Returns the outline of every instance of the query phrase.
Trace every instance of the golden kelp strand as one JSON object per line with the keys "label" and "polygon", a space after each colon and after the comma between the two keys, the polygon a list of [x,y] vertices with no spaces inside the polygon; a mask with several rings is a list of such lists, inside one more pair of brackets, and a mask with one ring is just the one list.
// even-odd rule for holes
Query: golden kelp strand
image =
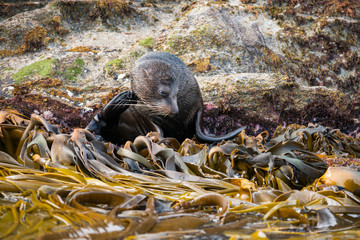
{"label": "golden kelp strand", "polygon": [[[165,231],[161,216],[166,215],[170,217],[180,213],[187,214],[198,223],[183,231],[175,228],[173,234],[211,234],[242,229],[245,223],[240,220],[246,215],[255,221],[266,221],[260,226],[270,226],[261,230],[270,235],[277,233],[290,234],[289,229],[302,232],[304,227],[316,232],[320,226],[343,229],[342,220],[353,223],[350,227],[357,228],[355,220],[346,214],[359,214],[360,201],[357,196],[357,184],[348,185],[323,174],[327,168],[322,159],[330,157],[329,153],[343,156],[357,156],[359,151],[358,140],[334,130],[323,127],[288,126],[277,131],[273,138],[269,139],[266,131],[254,137],[241,132],[234,141],[223,142],[215,146],[209,146],[187,139],[180,145],[176,140],[164,139],[155,134],[140,137],[124,146],[127,155],[117,153],[119,148],[109,143],[100,142],[88,131],[79,128],[72,134],[59,134],[54,126],[50,125],[42,118],[34,115],[30,120],[21,122],[21,116],[11,117],[11,112],[4,113],[0,112],[0,116],[6,116],[6,125],[0,123],[0,146],[9,145],[0,149],[0,170],[3,176],[0,180],[0,186],[5,192],[0,202],[6,205],[15,203],[19,224],[7,235],[8,239],[33,236],[56,239],[85,237],[95,239],[133,236],[138,233],[151,233],[153,228]],[[0,220],[15,219],[9,207],[5,209],[6,215],[0,215]],[[19,157],[6,152],[21,148]],[[338,223],[322,220],[326,216],[335,217]],[[350,169],[336,169],[338,177]],[[357,180],[358,176],[354,172],[345,178]],[[128,197],[128,202],[117,198],[122,194]],[[151,236],[171,236],[161,232]],[[189,217],[179,217],[180,224]],[[349,190],[344,190],[332,184],[341,185]],[[324,190],[328,186],[333,187],[334,191]],[[172,209],[170,204],[178,202]],[[21,126],[15,125],[13,121],[18,122]],[[181,202],[184,207],[177,208]],[[9,226],[15,226],[11,220]],[[195,232],[190,228],[199,228]],[[306,185],[309,190],[303,189]]]}
{"label": "golden kelp strand", "polygon": [[11,211],[5,211],[10,214],[11,214],[10,224],[12,222],[11,226],[6,230],[5,230],[3,234],[0,235],[0,238],[3,238],[9,235],[18,227],[19,223],[19,218],[18,213],[15,207],[9,206],[0,206],[1,213],[2,212],[7,209]]}

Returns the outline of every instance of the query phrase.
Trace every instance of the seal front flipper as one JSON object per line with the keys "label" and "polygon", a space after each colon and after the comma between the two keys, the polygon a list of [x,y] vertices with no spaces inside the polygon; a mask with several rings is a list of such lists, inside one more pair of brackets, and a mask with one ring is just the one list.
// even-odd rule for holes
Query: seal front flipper
{"label": "seal front flipper", "polygon": [[100,136],[104,137],[102,133],[105,127],[110,127],[113,125],[117,124],[119,118],[121,114],[127,110],[131,104],[135,104],[137,99],[135,95],[130,91],[124,91],[115,96],[98,114],[96,114],[92,121],[89,123],[85,129],[96,134],[99,139],[99,135]]}
{"label": "seal front flipper", "polygon": [[202,131],[203,125],[203,110],[201,109],[197,112],[196,116],[195,125],[196,132],[195,133],[196,138],[203,142],[206,142],[210,143],[215,142],[219,142],[223,140],[227,140],[228,139],[233,138],[246,128],[246,126],[239,128],[231,132],[221,136],[209,136],[203,133],[203,129]]}
{"label": "seal front flipper", "polygon": [[122,144],[129,140],[134,140],[137,136],[144,135],[152,131],[157,132],[161,135],[163,134],[162,129],[151,121],[148,116],[144,116],[136,110],[135,106],[137,105],[138,97],[130,91],[124,91],[116,96],[105,106],[101,112],[96,115],[86,128],[88,130],[94,133],[99,139],[109,141],[116,144]]}

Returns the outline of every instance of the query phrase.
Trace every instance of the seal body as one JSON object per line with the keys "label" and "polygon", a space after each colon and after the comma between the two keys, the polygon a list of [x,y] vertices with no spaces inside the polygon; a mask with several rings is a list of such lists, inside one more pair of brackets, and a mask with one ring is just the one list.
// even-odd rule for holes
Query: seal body
{"label": "seal body", "polygon": [[175,138],[180,142],[187,138],[191,138],[196,134],[197,138],[203,141],[210,142],[214,142],[233,137],[243,130],[239,129],[224,136],[216,137],[211,137],[204,134],[202,130],[202,122],[203,102],[199,86],[193,74],[183,61],[177,57],[169,53],[163,52],[152,52],[146,54],[135,62],[131,74],[131,91],[126,91],[119,94],[110,102],[104,108],[90,123],[86,128],[101,136],[106,140],[120,144],[128,140],[133,140],[140,135],[145,135],[151,131],[158,131],[162,136]]}

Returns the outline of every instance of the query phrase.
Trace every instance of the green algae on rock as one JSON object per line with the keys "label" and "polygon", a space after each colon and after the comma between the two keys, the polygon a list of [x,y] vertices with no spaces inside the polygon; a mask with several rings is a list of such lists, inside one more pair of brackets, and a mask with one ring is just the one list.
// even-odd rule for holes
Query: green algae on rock
{"label": "green algae on rock", "polygon": [[139,42],[139,45],[147,48],[152,49],[154,44],[154,38],[152,37],[148,37],[143,39],[142,38]]}
{"label": "green algae on rock", "polygon": [[124,60],[122,59],[116,59],[112,60],[106,63],[104,69],[105,69],[107,73],[109,73],[115,69],[123,68],[124,66]]}
{"label": "green algae on rock", "polygon": [[57,61],[57,59],[45,59],[47,60],[42,60],[31,64],[22,68],[15,74],[13,76],[17,83],[18,83],[24,80],[24,78],[33,76],[38,75],[45,77],[51,77],[54,73],[54,65]]}
{"label": "green algae on rock", "polygon": [[[71,66],[67,67],[66,68],[64,73],[63,74],[64,77],[68,80],[72,81],[76,81],[78,75],[79,75],[82,73],[85,63],[81,58],[76,58],[74,62],[73,62]],[[57,73],[60,75],[62,75],[62,73],[60,72]]]}
{"label": "green algae on rock", "polygon": [[71,65],[65,66],[65,71],[56,71],[56,70],[60,63],[59,59],[47,59],[38,61],[22,68],[15,74],[13,76],[17,83],[23,81],[24,79],[37,76],[44,77],[62,76],[66,79],[70,81],[76,81],[77,76],[82,73],[85,63],[81,58],[76,58]]}

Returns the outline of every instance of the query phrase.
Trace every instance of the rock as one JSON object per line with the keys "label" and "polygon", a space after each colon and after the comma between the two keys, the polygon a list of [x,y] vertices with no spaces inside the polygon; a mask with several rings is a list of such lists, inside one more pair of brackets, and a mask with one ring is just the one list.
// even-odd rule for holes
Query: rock
{"label": "rock", "polygon": [[37,94],[63,102],[72,107],[99,109],[119,91],[126,89],[132,64],[146,51],[168,51],[178,56],[189,66],[199,81],[206,104],[206,121],[210,132],[220,132],[246,124],[250,132],[255,134],[263,130],[273,130],[277,125],[293,123],[306,124],[311,122],[339,128],[343,131],[356,134],[359,128],[359,103],[360,43],[358,34],[360,30],[359,7],[354,0],[349,0],[350,5],[340,5],[335,1],[325,0],[323,5],[313,5],[307,1],[300,2],[272,0],[244,1],[237,0],[221,1],[125,1],[112,0],[83,1],[61,0],[55,2],[39,1],[35,4],[24,1],[22,5],[31,7],[17,7],[15,0],[5,3],[0,20],[0,93],[6,98],[27,94]]}
{"label": "rock", "polygon": [[[241,126],[248,126],[247,131],[250,133],[257,134],[265,130],[272,132],[277,126],[295,123],[306,125],[309,123],[314,123],[323,124],[327,126],[335,126],[347,132],[351,132],[355,129],[354,126],[358,124],[357,113],[357,109],[353,104],[353,100],[345,93],[335,88],[331,88],[320,86],[310,86],[302,85],[290,79],[285,75],[272,74],[266,73],[240,73],[236,74],[229,74],[209,76],[202,76],[197,78],[203,94],[203,98],[205,102],[212,103],[206,112],[210,117],[206,118],[209,130],[218,134],[223,133],[228,128],[232,129]],[[214,116],[220,116],[220,122],[225,122],[225,125],[219,123]]]}
{"label": "rock", "polygon": [[5,1],[0,3],[0,21],[13,16],[21,12],[34,10],[35,9],[44,7],[47,3],[51,2],[51,0],[39,0],[35,2],[31,0],[17,1],[19,0],[7,0]]}

